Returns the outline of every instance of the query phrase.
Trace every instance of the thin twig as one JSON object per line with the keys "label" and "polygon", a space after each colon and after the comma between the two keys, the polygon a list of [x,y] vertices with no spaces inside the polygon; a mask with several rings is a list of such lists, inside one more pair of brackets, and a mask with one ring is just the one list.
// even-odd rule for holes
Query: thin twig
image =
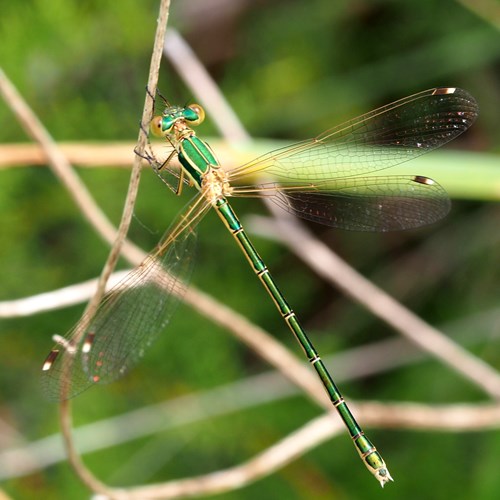
{"label": "thin twig", "polygon": [[123,490],[119,489],[113,490],[111,498],[115,500],[139,500],[181,498],[206,495],[238,489],[277,470],[316,446],[329,439],[342,430],[342,423],[328,415],[324,415],[309,422],[280,441],[241,465],[200,476],[141,487]]}
{"label": "thin twig", "polygon": [[[244,463],[238,466],[206,475],[138,488],[124,489],[113,489],[109,491],[110,497],[116,499],[127,499],[180,498],[188,496],[198,496],[233,490],[244,486],[277,470],[304,453],[340,433],[343,427],[338,419],[334,419],[329,415],[322,415],[306,424],[263,452]],[[430,407],[426,405],[405,403],[401,404],[383,404],[366,402],[362,404],[352,403],[352,407],[368,426],[388,428],[437,430],[452,432],[477,431],[487,429],[497,429],[500,424],[500,404],[466,405],[446,405]]]}
{"label": "thin twig", "polygon": [[[312,420],[280,441],[241,465],[196,477],[143,487],[124,490],[113,490],[113,499],[147,499],[180,498],[212,494],[235,490],[270,474],[317,446],[327,441],[342,431],[343,427],[340,421],[326,414]],[[500,424],[500,405],[447,405],[431,407],[417,404],[398,404],[390,405],[375,403],[363,403],[362,405],[352,404],[354,411],[364,420],[366,425],[388,428],[415,428],[447,431],[452,432],[482,430],[486,428],[497,429]]]}
{"label": "thin twig", "polygon": [[[141,167],[141,158],[135,157],[128,191],[121,222],[117,236],[113,227],[97,206],[83,184],[76,175],[50,135],[0,69],[0,84],[5,99],[10,105],[29,135],[35,139],[41,146],[46,154],[52,169],[72,194],[83,213],[89,215],[93,224],[107,240],[113,239],[114,243],[102,272],[95,294],[87,306],[86,313],[88,317],[92,317],[96,310],[104,293],[106,283],[116,263],[129,226],[138,189]],[[60,406],[60,417],[63,436],[68,453],[68,459],[83,482],[92,490],[105,493],[107,489],[84,465],[75,449],[71,436],[71,411],[69,401],[63,400]],[[148,88],[156,88],[163,44],[170,4],[170,0],[162,0],[160,10],[154,48],[152,56]],[[152,99],[147,95],[141,124],[147,123],[152,113]],[[140,130],[137,151],[142,152],[146,144],[146,137]],[[84,329],[82,324],[81,333]]]}
{"label": "thin twig", "polygon": [[[226,384],[198,393],[188,394],[84,425],[74,429],[74,438],[81,454],[90,453],[128,442],[132,440],[172,430],[179,427],[230,414],[271,402],[277,402],[297,395],[299,390],[276,371],[269,371]],[[324,358],[325,365],[336,366],[336,382],[357,380],[392,370],[396,367],[422,362],[425,358],[423,353],[404,339],[396,338],[361,346]],[[60,445],[60,436],[56,434],[23,445],[0,451],[0,481],[33,473],[63,460],[66,456]],[[472,421],[464,420],[462,431],[477,424],[477,430],[494,426],[495,420],[484,420],[482,416],[483,409],[491,406],[482,404],[477,407],[481,417],[473,416],[475,405],[449,405],[444,408],[466,408]],[[463,320],[463,329],[469,329],[466,325],[491,324],[498,315],[497,309],[486,313],[487,318],[475,316]],[[406,427],[417,431],[422,424],[418,423],[413,427]],[[392,404],[392,406],[405,409],[405,405]],[[474,336],[468,342],[481,340]],[[439,427],[448,423],[436,422]],[[419,405],[419,409],[425,409],[426,405]],[[362,409],[364,403],[357,403]],[[18,440],[12,437],[14,444]],[[9,432],[6,428],[4,434]]]}
{"label": "thin twig", "polygon": [[[136,144],[131,141],[96,142],[86,142],[58,142],[59,149],[70,164],[80,167],[125,167],[129,169],[135,155],[133,151]],[[0,169],[15,167],[26,167],[26,165],[47,165],[47,158],[43,149],[37,144],[31,143],[0,144]],[[223,163],[236,162],[242,164],[254,158],[257,154],[250,148],[230,148],[226,142],[219,139],[210,139],[211,146],[217,150],[218,156]],[[172,158],[170,165],[176,167],[180,165],[177,158]]]}
{"label": "thin twig", "polygon": [[[56,175],[63,183],[67,189],[75,193],[75,200],[80,209],[84,210],[93,201],[82,182],[71,169],[65,158],[59,150],[57,145],[48,132],[22,98],[13,85],[8,79],[2,70],[0,70],[0,89],[5,100],[9,105],[29,135],[40,144],[46,154],[49,164]],[[74,449],[71,439],[71,415],[68,402],[60,405],[60,416],[63,436],[67,449],[68,459],[83,482],[93,491],[106,491],[106,486],[91,474],[82,463]],[[110,235],[114,233],[113,227],[100,210],[91,210],[92,221],[102,234]]]}
{"label": "thin twig", "polygon": [[[130,168],[134,156],[133,149],[136,143],[128,142],[100,142],[95,141],[89,142],[58,142],[58,146],[63,155],[70,164],[88,167],[102,167],[109,166]],[[37,143],[13,143],[13,144],[0,144],[0,168],[23,167],[27,165],[47,165],[47,157],[42,148]]]}
{"label": "thin twig", "polygon": [[[98,279],[92,279],[83,282],[47,292],[9,301],[0,301],[0,318],[24,317],[45,312],[59,309],[82,303],[89,300],[95,292],[97,287]],[[110,289],[126,276],[130,271],[121,271],[113,273],[107,283],[106,291]]]}
{"label": "thin twig", "polygon": [[[130,224],[138,191],[141,169],[141,159],[138,155],[143,152],[148,138],[144,135],[143,130],[152,116],[153,104],[150,94],[146,93],[145,101],[136,151],[140,153],[135,156],[133,164],[129,186],[125,201],[124,208],[117,235],[101,274],[96,293],[87,306],[85,313],[89,318],[94,315],[104,294],[107,281],[116,264]],[[108,488],[96,478],[84,465],[75,447],[71,432],[72,425],[70,400],[62,399],[60,406],[60,418],[63,436],[68,453],[68,459],[79,476],[92,490],[107,493]],[[169,14],[170,0],[161,0],[148,80],[148,89],[156,89],[161,59],[161,52]],[[82,335],[85,328],[81,328]]]}
{"label": "thin twig", "polygon": [[12,110],[18,120],[23,126],[27,134],[40,145],[46,160],[56,176],[73,195],[73,199],[82,213],[86,216],[90,223],[106,241],[113,241],[116,233],[114,227],[95,203],[92,197],[81,180],[72,169],[66,158],[48,132],[7,77],[0,67],[0,91],[6,103]]}

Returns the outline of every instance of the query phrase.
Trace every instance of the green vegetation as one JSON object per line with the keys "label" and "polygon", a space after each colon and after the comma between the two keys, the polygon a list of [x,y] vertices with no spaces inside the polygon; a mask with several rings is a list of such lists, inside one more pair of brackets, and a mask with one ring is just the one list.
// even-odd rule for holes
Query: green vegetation
{"label": "green vegetation", "polygon": [[[431,324],[441,328],[495,368],[500,366],[498,331],[500,281],[498,220],[500,129],[497,122],[500,105],[500,36],[494,27],[455,1],[420,2],[303,0],[236,2],[214,8],[209,0],[174,1],[169,25],[182,33],[205,64],[251,135],[277,141],[302,139],[390,101],[435,85],[463,86],[479,101],[481,117],[468,133],[441,152],[405,166],[406,171],[435,177],[454,197],[451,216],[430,228],[385,235],[347,233],[310,225],[316,234],[351,264]],[[4,69],[57,141],[132,141],[137,137],[157,13],[157,2],[26,0],[22,2],[2,2],[0,60]],[[228,499],[416,498],[494,499],[499,493],[500,432],[450,433],[368,428],[370,437],[382,452],[396,482],[381,490],[359,462],[345,434],[323,444],[288,466],[250,486],[213,498]],[[83,218],[63,188],[46,167],[30,166],[0,170],[0,301],[51,291],[97,276],[109,250]],[[241,463],[322,413],[308,398],[298,395],[204,420],[202,407],[192,411],[199,420],[83,456],[86,463],[103,481],[118,485],[150,483],[211,472]],[[74,401],[75,425],[93,422],[162,401],[208,390],[265,372],[270,368],[225,331],[182,305],[165,333],[131,374],[109,387],[95,388]],[[0,320],[0,418],[7,429],[0,448],[24,445],[58,431],[57,407],[45,401],[38,387],[39,370],[54,333],[64,334],[84,310],[82,305],[29,317]],[[395,336],[391,329],[330,286],[279,245],[255,236],[256,244],[320,351],[326,355]],[[269,331],[299,355],[297,346],[217,218],[211,213],[201,225],[193,283]],[[486,401],[488,396],[436,361],[426,358],[412,365],[340,384],[349,398],[439,404]],[[151,249],[192,194],[176,199],[151,172],[144,171],[130,239]],[[89,493],[63,461],[29,476],[4,480],[0,486],[16,499],[84,499]],[[77,170],[108,216],[118,224],[129,175],[128,170],[108,168]],[[168,63],[163,63],[159,88],[173,102],[185,103],[192,97]],[[0,143],[28,141],[5,104],[0,104]],[[259,202],[235,201],[240,214],[266,213]],[[209,117],[198,133],[204,137],[217,134]],[[164,412],[165,423],[175,419]],[[332,363],[332,375],[341,375]]]}

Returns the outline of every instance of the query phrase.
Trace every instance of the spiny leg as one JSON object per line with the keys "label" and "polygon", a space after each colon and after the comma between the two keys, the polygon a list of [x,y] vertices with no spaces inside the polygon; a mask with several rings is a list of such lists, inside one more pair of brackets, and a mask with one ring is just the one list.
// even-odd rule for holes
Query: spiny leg
{"label": "spiny leg", "polygon": [[[145,152],[140,152],[134,147],[134,153],[149,163],[153,170],[158,176],[169,188],[177,196],[182,193],[182,186],[184,182],[184,173],[182,168],[178,174],[169,169],[168,166],[173,158],[177,155],[177,151],[174,149],[170,152],[167,158],[162,162],[157,159],[152,147],[148,131],[141,122],[140,128],[146,137],[147,141]],[[162,177],[161,172],[167,169],[177,180],[176,185],[172,185]]]}

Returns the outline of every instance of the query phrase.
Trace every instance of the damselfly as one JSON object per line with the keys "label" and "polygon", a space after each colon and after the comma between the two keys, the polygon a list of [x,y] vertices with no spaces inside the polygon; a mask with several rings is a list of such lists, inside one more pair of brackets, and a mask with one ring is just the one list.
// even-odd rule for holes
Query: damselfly
{"label": "damselfly", "polygon": [[[167,161],[160,161],[152,152],[146,156],[152,167],[165,181],[170,174],[176,175],[176,185],[168,184],[178,194],[185,183],[198,189],[199,193],[186,212],[180,216],[147,259],[105,296],[94,317],[85,317],[64,337],[56,337],[56,344],[43,365],[43,382],[48,396],[55,399],[72,397],[93,385],[114,380],[130,369],[167,324],[175,307],[182,298],[191,267],[196,225],[210,208],[214,209],[236,241],[313,366],[344,423],[364,463],[382,486],[392,479],[383,459],[356,421],[324,364],[246,233],[229,203],[227,198],[241,196],[265,197],[294,215],[333,227],[365,231],[384,231],[413,228],[435,222],[447,214],[450,204],[444,189],[432,179],[419,175],[388,175],[382,171],[442,146],[468,129],[478,115],[477,103],[466,91],[456,88],[435,88],[401,99],[327,131],[312,139],[268,153],[246,164],[226,171],[219,164],[208,144],[196,136],[192,128],[204,120],[204,110],[198,105],[183,107],[171,106],[165,100],[163,113],[153,119],[150,127],[153,134],[167,139],[173,149]],[[181,165],[180,171],[172,170],[168,160],[176,153]],[[262,180],[254,183],[258,175]]]}

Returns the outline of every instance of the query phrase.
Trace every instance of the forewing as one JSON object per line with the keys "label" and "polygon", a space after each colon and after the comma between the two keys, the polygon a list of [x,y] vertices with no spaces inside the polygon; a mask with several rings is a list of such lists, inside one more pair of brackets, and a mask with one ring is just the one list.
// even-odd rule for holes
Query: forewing
{"label": "forewing", "polygon": [[457,88],[438,88],[424,91],[397,101],[354,119],[321,134],[314,139],[271,152],[229,172],[230,181],[245,183],[252,180],[257,173],[279,183],[297,182],[299,184],[306,182],[313,183],[335,179],[364,175],[397,165],[433,150],[449,142],[469,128],[478,115],[477,101],[465,91]]}
{"label": "forewing", "polygon": [[[177,236],[173,239],[169,230],[156,250],[109,292],[104,297],[95,315],[90,319],[84,316],[62,341],[58,342],[44,364],[42,379],[43,390],[49,399],[55,400],[71,398],[95,384],[107,383],[121,377],[137,362],[167,324],[186,290],[193,264],[193,255],[196,239],[195,224],[187,226],[182,223],[173,225]],[[203,206],[196,213],[196,218],[200,217],[207,207]]]}

